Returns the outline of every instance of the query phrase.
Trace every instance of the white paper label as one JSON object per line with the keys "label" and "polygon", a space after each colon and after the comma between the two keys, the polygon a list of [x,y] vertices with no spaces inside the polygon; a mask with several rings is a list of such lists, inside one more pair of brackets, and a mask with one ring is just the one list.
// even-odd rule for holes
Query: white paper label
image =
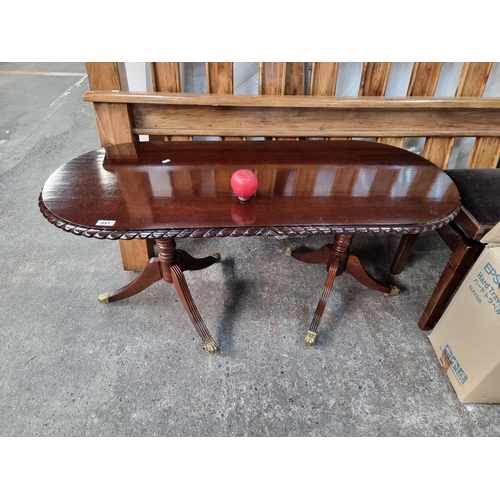
{"label": "white paper label", "polygon": [[98,220],[96,224],[98,226],[112,226],[114,225],[116,221],[114,220]]}

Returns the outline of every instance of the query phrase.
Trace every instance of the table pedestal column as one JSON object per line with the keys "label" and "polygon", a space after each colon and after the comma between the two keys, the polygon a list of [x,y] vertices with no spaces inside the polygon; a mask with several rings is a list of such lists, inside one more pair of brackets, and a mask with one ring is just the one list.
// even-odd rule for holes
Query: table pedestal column
{"label": "table pedestal column", "polygon": [[220,254],[199,259],[182,250],[177,250],[174,238],[155,239],[158,252],[158,257],[151,258],[136,279],[127,285],[113,292],[104,293],[99,296],[99,302],[108,303],[128,298],[144,290],[154,283],[162,279],[168,283],[173,284],[192,322],[204,344],[204,349],[211,354],[219,351],[218,346],[211,336],[202,318],[192,297],[183,272],[189,270],[200,270],[220,261]]}
{"label": "table pedestal column", "polygon": [[374,290],[383,292],[387,296],[391,296],[399,294],[400,290],[396,286],[382,282],[370,275],[364,268],[358,257],[350,254],[350,246],[354,235],[348,234],[335,235],[334,243],[326,245],[315,251],[304,251],[287,249],[286,254],[306,263],[315,264],[321,264],[326,266],[327,275],[325,281],[322,294],[320,298],[314,315],[305,339],[306,346],[312,346],[316,343],[317,332],[321,319],[325,309],[327,300],[332,288],[336,276],[340,276],[344,271],[352,276],[358,281],[364,285]]}

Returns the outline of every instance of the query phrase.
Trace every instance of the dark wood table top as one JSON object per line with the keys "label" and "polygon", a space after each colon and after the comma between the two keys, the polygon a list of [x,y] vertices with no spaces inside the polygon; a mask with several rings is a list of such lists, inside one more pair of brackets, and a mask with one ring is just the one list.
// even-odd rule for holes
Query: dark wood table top
{"label": "dark wood table top", "polygon": [[[405,150],[369,141],[302,140],[298,141],[204,141],[140,142],[111,146],[84,154],[61,166],[48,179],[40,196],[40,209],[48,220],[66,231],[90,237],[115,239],[255,235],[304,235],[365,232],[416,233],[438,228],[453,220],[460,207],[458,190],[449,176],[424,158]],[[253,170],[260,181],[257,193],[247,202],[239,202],[230,185],[231,174],[241,168]]]}

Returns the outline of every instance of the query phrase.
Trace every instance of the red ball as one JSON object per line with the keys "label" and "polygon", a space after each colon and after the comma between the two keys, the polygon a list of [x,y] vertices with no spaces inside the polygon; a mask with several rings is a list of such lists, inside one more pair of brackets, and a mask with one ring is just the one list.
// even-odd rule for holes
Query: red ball
{"label": "red ball", "polygon": [[233,190],[236,194],[240,200],[246,200],[250,198],[256,191],[258,187],[258,180],[256,176],[252,171],[245,169],[241,169],[235,172],[234,172],[231,178],[231,186]]}

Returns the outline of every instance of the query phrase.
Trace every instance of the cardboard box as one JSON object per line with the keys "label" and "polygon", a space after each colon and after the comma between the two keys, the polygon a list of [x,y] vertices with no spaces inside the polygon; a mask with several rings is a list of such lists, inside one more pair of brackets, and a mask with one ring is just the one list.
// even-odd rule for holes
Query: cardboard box
{"label": "cardboard box", "polygon": [[500,403],[500,223],[490,230],[481,241],[487,245],[467,275],[444,313],[429,337],[432,345],[454,388],[460,401],[467,403]]}

